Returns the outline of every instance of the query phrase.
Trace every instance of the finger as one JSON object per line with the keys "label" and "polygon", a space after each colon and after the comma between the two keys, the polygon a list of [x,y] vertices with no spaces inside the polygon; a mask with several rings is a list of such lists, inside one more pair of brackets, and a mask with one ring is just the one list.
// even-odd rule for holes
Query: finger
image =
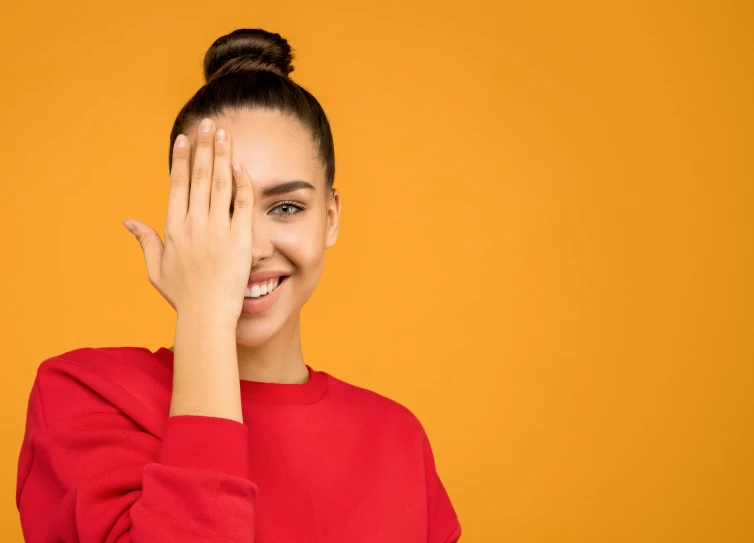
{"label": "finger", "polygon": [[164,251],[164,245],[158,233],[151,227],[139,221],[133,219],[129,219],[123,223],[128,228],[127,223],[131,224],[130,232],[136,237],[140,244],[143,252],[147,268],[147,272],[150,282],[156,285],[161,273],[162,256]]}
{"label": "finger", "polygon": [[214,123],[210,118],[206,118],[200,123],[193,166],[190,183],[190,197],[187,217],[200,224],[206,223],[208,215],[214,154]]}
{"label": "finger", "polygon": [[252,223],[252,214],[254,202],[253,185],[247,169],[239,162],[233,162],[233,172],[236,188],[235,197],[233,201],[234,210],[231,222],[231,231],[234,236],[251,235]]}
{"label": "finger", "polygon": [[187,214],[189,191],[189,178],[190,144],[187,137],[183,134],[179,134],[174,142],[172,163],[170,174],[170,190],[166,222],[166,230],[171,230],[174,228],[182,228]]}
{"label": "finger", "polygon": [[231,167],[231,146],[230,135],[224,128],[218,128],[215,133],[214,160],[212,186],[210,200],[209,221],[217,225],[221,225],[227,230],[230,225],[229,212],[233,182]]}

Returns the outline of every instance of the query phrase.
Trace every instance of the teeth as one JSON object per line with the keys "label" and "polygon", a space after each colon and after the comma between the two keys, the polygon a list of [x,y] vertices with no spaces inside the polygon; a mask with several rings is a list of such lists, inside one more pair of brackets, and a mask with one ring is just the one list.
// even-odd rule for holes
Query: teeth
{"label": "teeth", "polygon": [[246,287],[245,297],[250,298],[257,298],[268,294],[275,290],[279,284],[280,278],[276,278],[264,282],[264,283],[255,284],[251,287]]}

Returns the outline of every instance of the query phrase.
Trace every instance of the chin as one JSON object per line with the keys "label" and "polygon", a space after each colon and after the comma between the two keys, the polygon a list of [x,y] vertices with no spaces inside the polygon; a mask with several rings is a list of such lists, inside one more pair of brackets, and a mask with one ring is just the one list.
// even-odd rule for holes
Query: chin
{"label": "chin", "polygon": [[239,319],[236,330],[236,344],[241,347],[252,348],[259,348],[270,342],[273,338],[290,326],[289,322],[279,322],[279,319],[241,316]]}

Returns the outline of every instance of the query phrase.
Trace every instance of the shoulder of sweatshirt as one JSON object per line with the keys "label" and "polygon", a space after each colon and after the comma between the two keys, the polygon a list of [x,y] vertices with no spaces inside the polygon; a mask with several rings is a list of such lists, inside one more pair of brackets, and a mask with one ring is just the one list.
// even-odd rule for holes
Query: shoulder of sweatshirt
{"label": "shoulder of sweatshirt", "polygon": [[85,347],[72,350],[46,359],[39,365],[34,385],[40,400],[46,427],[51,428],[57,424],[95,413],[123,413],[148,431],[160,433],[165,419],[168,415],[172,385],[172,368],[166,367],[147,347],[121,347]]}
{"label": "shoulder of sweatshirt", "polygon": [[404,438],[409,436],[413,438],[424,438],[426,434],[421,421],[411,409],[398,401],[372,390],[352,384],[328,374],[329,383],[328,388],[327,401],[341,404],[342,408],[336,411],[346,414],[351,420],[359,419],[373,435],[377,430],[382,429],[388,434],[398,438]]}

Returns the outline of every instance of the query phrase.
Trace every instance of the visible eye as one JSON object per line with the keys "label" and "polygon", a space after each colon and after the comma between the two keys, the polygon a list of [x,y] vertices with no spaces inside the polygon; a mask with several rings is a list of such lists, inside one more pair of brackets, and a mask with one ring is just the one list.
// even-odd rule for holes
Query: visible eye
{"label": "visible eye", "polygon": [[306,206],[298,202],[288,201],[284,201],[275,206],[270,212],[273,214],[276,214],[285,217],[291,216],[305,210]]}

